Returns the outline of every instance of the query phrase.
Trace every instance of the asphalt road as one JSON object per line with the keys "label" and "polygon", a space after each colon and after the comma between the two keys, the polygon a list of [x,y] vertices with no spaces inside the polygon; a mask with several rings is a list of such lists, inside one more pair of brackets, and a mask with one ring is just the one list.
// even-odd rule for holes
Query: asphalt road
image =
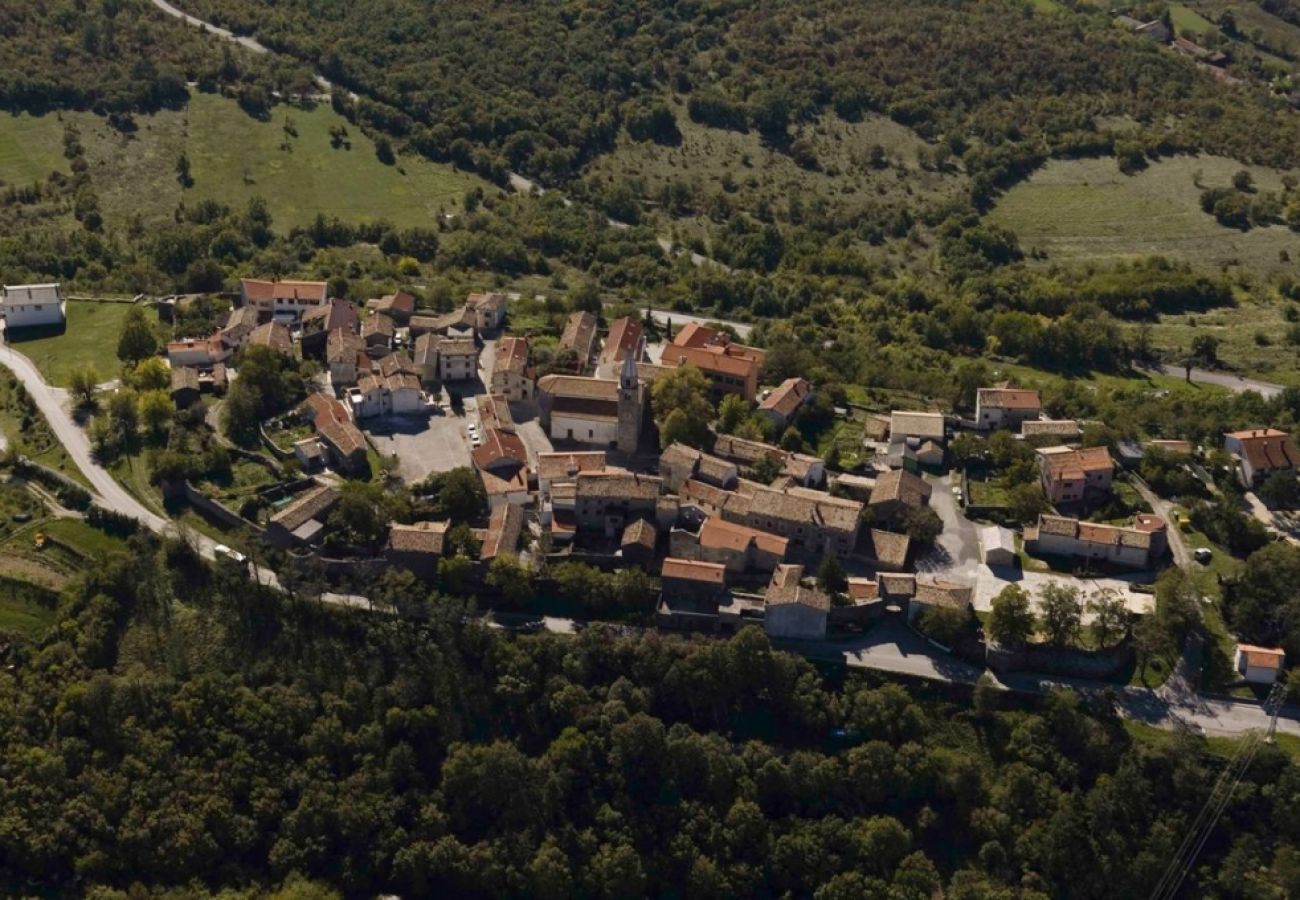
{"label": "asphalt road", "polygon": [[[1220,386],[1235,392],[1255,391],[1266,399],[1270,399],[1278,395],[1284,389],[1283,385],[1243,377],[1225,373],[1193,368],[1190,374],[1190,380],[1194,383]],[[1162,374],[1181,379],[1186,379],[1187,373],[1184,367],[1166,364],[1159,367]]]}
{"label": "asphalt road", "polygon": [[[3,328],[0,328],[0,364],[11,370],[22,383],[46,419],[58,440],[91,484],[96,503],[104,508],[134,518],[155,533],[173,537],[182,536],[193,543],[201,555],[208,559],[215,559],[218,542],[200,533],[190,531],[183,535],[174,522],[155,513],[130,494],[95,458],[85,432],[73,420],[67,408],[68,399],[66,392],[48,385],[30,360],[3,342]],[[327,593],[321,596],[324,602],[355,608],[369,608],[369,601],[362,596]],[[273,571],[262,568],[250,567],[250,573],[263,585],[279,588],[281,583]]]}

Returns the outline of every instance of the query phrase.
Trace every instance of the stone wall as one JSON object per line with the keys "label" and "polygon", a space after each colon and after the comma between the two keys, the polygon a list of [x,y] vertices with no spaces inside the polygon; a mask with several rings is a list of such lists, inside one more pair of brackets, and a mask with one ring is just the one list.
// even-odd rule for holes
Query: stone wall
{"label": "stone wall", "polygon": [[998,672],[1028,671],[1091,679],[1104,679],[1119,673],[1134,661],[1134,652],[1131,642],[1127,641],[1115,647],[1097,651],[1045,646],[1030,646],[1016,650],[989,643],[986,652],[986,661],[989,667]]}

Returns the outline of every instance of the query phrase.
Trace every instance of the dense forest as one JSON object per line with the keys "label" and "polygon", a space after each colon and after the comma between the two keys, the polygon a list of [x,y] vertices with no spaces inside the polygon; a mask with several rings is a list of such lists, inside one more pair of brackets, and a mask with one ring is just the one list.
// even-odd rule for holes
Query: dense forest
{"label": "dense forest", "polygon": [[[0,887],[5,894],[193,897],[218,888],[255,891],[288,881],[282,896],[403,894],[411,896],[590,898],[680,897],[1105,898],[1147,894],[1200,806],[1222,761],[1193,736],[1137,741],[1108,710],[1063,692],[1028,704],[979,687],[974,699],[826,672],[771,648],[757,629],[723,641],[624,638],[596,626],[578,637],[505,637],[463,621],[462,603],[431,595],[419,620],[326,609],[307,591],[279,595],[251,584],[231,566],[209,569],[185,546],[136,537],[133,547],[66,591],[58,625],[42,643],[11,649],[0,683]],[[1299,767],[1267,747],[1256,759],[1193,874],[1196,897],[1275,898],[1300,891]]]}
{"label": "dense forest", "polygon": [[437,157],[467,160],[489,175],[510,167],[554,183],[570,180],[593,157],[611,149],[620,126],[639,139],[673,142],[681,115],[721,128],[753,129],[779,148],[793,145],[800,128],[827,111],[851,120],[869,111],[886,114],[934,143],[936,165],[958,157],[973,177],[975,199],[1029,172],[1045,155],[1110,153],[1117,137],[1097,127],[1096,116],[1129,115],[1145,126],[1120,140],[1122,153],[1163,154],[1195,147],[1256,163],[1292,164],[1300,142],[1300,121],[1260,91],[1226,89],[1159,47],[1113,28],[1104,12],[1044,17],[1020,2],[796,2],[651,4],[600,0],[571,4],[485,3],[427,4],[413,0],[396,0],[377,16],[369,4],[337,1],[188,0],[185,9],[257,38],[301,60],[318,62],[328,77],[362,94],[360,116]]}

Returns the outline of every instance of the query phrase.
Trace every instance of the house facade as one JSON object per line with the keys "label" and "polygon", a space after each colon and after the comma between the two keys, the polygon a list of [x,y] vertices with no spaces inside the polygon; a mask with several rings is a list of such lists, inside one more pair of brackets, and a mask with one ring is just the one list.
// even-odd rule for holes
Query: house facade
{"label": "house facade", "polygon": [[1232,432],[1224,435],[1224,448],[1237,461],[1239,478],[1245,486],[1251,486],[1257,484],[1270,474],[1279,471],[1295,473],[1300,464],[1300,454],[1289,434],[1276,429],[1268,428]]}
{"label": "house facade", "polygon": [[1038,449],[1041,485],[1049,501],[1054,504],[1068,504],[1082,502],[1090,496],[1102,496],[1109,493],[1113,482],[1114,464],[1107,447],[1092,447],[1077,449],[1061,446]]}
{"label": "house facade", "polygon": [[492,393],[502,395],[510,402],[519,402],[533,400],[535,384],[529,360],[530,352],[529,343],[525,337],[502,337],[496,344],[490,388]]}
{"label": "house facade", "polygon": [[1006,388],[981,388],[977,390],[975,417],[977,427],[982,430],[1004,428],[1017,431],[1025,421],[1039,418],[1042,409],[1040,395],[1037,390]]}
{"label": "house facade", "polygon": [[1165,520],[1157,516],[1145,515],[1137,517],[1132,527],[1093,523],[1067,517],[1041,514],[1036,526],[1026,529],[1025,538],[1026,549],[1035,554],[1061,556],[1101,561],[1134,569],[1146,569],[1153,566],[1166,549],[1167,535]]}
{"label": "house facade", "polygon": [[11,330],[20,328],[62,325],[66,323],[66,305],[60,283],[47,283],[46,284],[6,285],[0,288],[0,320],[4,321],[6,329]]}

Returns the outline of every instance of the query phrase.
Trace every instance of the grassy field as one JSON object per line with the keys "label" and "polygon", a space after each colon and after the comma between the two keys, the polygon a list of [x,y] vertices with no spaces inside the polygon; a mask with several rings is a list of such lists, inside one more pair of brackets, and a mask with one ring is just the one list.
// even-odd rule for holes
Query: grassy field
{"label": "grassy field", "polygon": [[0,576],[0,633],[14,634],[30,640],[38,639],[50,628],[56,617],[57,595],[43,588],[22,581]]}
{"label": "grassy field", "polygon": [[[387,219],[400,226],[435,225],[438,212],[458,206],[466,191],[489,184],[475,176],[416,157],[398,159],[396,165],[383,165],[377,158],[372,140],[348,127],[347,146],[331,147],[330,129],[349,125],[326,105],[309,110],[276,106],[268,122],[250,118],[232,99],[196,93],[186,109],[136,117],[137,130],[126,135],[91,113],[0,118],[0,180],[13,184],[45,178],[54,168],[67,172],[61,144],[64,119],[78,127],[102,210],[110,225],[123,226],[136,215],[146,222],[170,219],[178,203],[212,199],[238,208],[257,195],[267,201],[277,230],[308,224],[318,212],[352,221]],[[177,180],[176,163],[183,151],[190,161],[193,186],[186,191]]]}
{"label": "grassy field", "polygon": [[1218,339],[1218,357],[1226,367],[1235,372],[1285,384],[1300,384],[1300,322],[1289,322],[1285,317],[1287,306],[1281,303],[1265,302],[1244,298],[1239,306],[1217,309],[1207,314],[1162,316],[1150,331],[1154,347],[1175,359],[1186,356],[1196,335],[1208,334]]}
{"label": "grassy field", "polygon": [[[1201,189],[1228,185],[1233,174],[1244,167],[1238,162],[1217,156],[1182,156],[1154,162],[1145,170],[1129,177],[1119,172],[1114,159],[1053,160],[1003,197],[989,215],[989,220],[1017,232],[1023,248],[1044,250],[1050,261],[1114,262],[1157,254],[1208,268],[1239,264],[1256,272],[1275,271],[1300,272],[1300,235],[1278,225],[1243,232],[1222,226],[1199,208]],[[1252,166],[1251,172],[1260,190],[1281,191],[1281,171]],[[1290,253],[1291,262],[1280,262],[1281,251]]]}
{"label": "grassy field", "polygon": [[[1201,15],[1217,20],[1224,12],[1230,12],[1236,21],[1238,32],[1253,44],[1265,50],[1279,51],[1286,56],[1300,53],[1300,28],[1272,15],[1251,0],[1190,0],[1183,9],[1192,15],[1205,21]],[[1288,69],[1295,70],[1296,64],[1268,53],[1265,58]],[[1179,14],[1174,12],[1175,23],[1179,23]],[[1220,31],[1211,25],[1211,30]]]}
{"label": "grassy field", "polygon": [[69,170],[68,161],[63,157],[62,124],[52,115],[37,117],[26,115],[0,115],[0,183],[7,185],[23,185],[45,180],[54,170],[66,174]]}
{"label": "grassy field", "polygon": [[71,373],[79,366],[88,364],[94,367],[101,381],[115,378],[121,366],[116,354],[121,328],[132,305],[124,303],[100,303],[68,301],[67,306],[67,327],[58,333],[51,334],[43,330],[26,337],[20,332],[9,336],[9,341],[15,349],[27,356],[39,369],[46,380],[52,384],[65,387],[70,383]]}
{"label": "grassy field", "polygon": [[1185,5],[1176,3],[1169,6],[1170,16],[1176,33],[1180,35],[1189,32],[1199,37],[1219,32],[1215,25],[1197,12]]}

